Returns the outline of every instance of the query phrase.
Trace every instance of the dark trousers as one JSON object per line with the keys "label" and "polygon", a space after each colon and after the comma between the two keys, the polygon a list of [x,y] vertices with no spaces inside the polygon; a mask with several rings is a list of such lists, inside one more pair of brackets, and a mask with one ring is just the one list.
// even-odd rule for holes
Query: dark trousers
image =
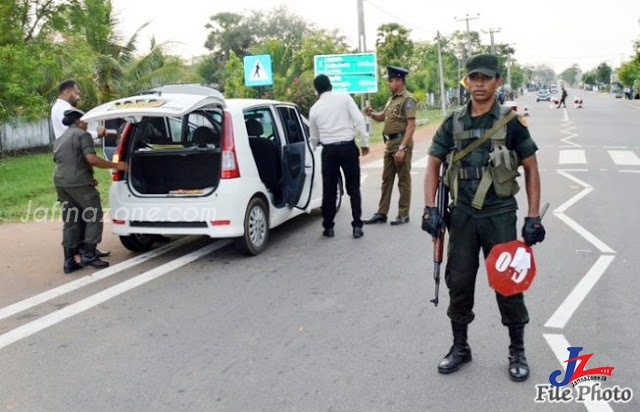
{"label": "dark trousers", "polygon": [[79,248],[81,240],[87,245],[96,245],[101,242],[102,238],[103,224],[103,213],[99,193],[95,186],[85,186],[81,187],[56,187],[58,199],[61,203],[61,210],[63,222],[63,247],[68,248]]}
{"label": "dark trousers", "polygon": [[[481,248],[485,259],[495,244],[511,241],[517,239],[517,217],[515,211],[480,218],[455,207],[451,209],[447,263],[445,273],[445,281],[449,290],[450,301],[447,313],[451,320],[458,323],[467,324],[473,321],[474,317],[473,308],[476,277],[479,266],[479,253]],[[528,323],[529,318],[522,293],[507,297],[502,296],[496,292],[496,297],[503,325],[507,326],[511,325]]]}
{"label": "dark trousers", "polygon": [[322,204],[323,228],[333,228],[336,209],[337,194],[340,168],[344,174],[346,190],[350,198],[352,214],[352,227],[362,226],[361,213],[362,215],[360,184],[359,150],[354,141],[342,144],[333,144],[323,145],[322,156],[323,195]]}

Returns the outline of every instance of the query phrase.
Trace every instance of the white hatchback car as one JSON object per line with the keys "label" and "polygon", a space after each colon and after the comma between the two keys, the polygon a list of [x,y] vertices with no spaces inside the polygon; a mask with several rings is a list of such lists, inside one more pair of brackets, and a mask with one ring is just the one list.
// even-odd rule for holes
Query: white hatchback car
{"label": "white hatchback car", "polygon": [[[128,172],[113,172],[109,200],[113,231],[127,248],[134,251],[150,250],[159,235],[205,235],[215,238],[234,238],[236,245],[247,254],[256,255],[264,250],[271,229],[302,213],[320,207],[322,194],[320,148],[312,153],[307,123],[295,104],[271,100],[247,99],[225,99],[219,91],[207,87],[190,85],[171,85],[154,89],[148,93],[116,100],[97,107],[86,113],[83,119],[92,122],[120,122],[117,142],[105,141],[105,153],[113,152],[113,160],[128,161]],[[343,191],[341,181],[337,189],[339,207]]]}

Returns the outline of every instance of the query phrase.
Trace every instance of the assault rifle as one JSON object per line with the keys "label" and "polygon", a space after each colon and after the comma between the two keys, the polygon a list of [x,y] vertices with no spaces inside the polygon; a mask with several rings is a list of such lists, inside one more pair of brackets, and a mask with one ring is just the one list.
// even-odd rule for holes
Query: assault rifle
{"label": "assault rifle", "polygon": [[[444,222],[438,235],[433,237],[433,253],[434,269],[435,291],[435,298],[430,301],[436,306],[438,305],[439,300],[438,296],[440,280],[440,267],[443,260],[444,245],[444,241],[446,229],[446,225]],[[441,168],[438,184],[436,205],[438,212],[445,222],[447,221],[447,206],[449,194],[449,189],[444,183],[444,177],[445,165],[443,164]]]}

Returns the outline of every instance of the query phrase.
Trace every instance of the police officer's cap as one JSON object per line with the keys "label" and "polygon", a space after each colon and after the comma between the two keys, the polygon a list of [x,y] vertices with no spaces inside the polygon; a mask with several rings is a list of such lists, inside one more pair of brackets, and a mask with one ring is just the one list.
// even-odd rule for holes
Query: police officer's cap
{"label": "police officer's cap", "polygon": [[480,54],[474,55],[468,58],[466,62],[466,69],[467,71],[466,76],[476,73],[480,73],[488,77],[496,77],[498,73],[498,60],[497,55],[489,53],[484,54]]}
{"label": "police officer's cap", "polygon": [[82,111],[76,108],[72,108],[64,111],[64,117],[62,121],[63,124],[68,126],[74,123],[76,120],[81,118],[85,113]]}
{"label": "police officer's cap", "polygon": [[394,66],[387,66],[387,78],[390,79],[395,78],[399,78],[404,79],[407,74],[410,73],[406,69]]}

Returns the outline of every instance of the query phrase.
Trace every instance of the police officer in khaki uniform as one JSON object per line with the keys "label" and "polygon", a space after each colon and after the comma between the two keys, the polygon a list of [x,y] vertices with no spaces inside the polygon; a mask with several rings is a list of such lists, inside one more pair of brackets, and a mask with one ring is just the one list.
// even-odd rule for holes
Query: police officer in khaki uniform
{"label": "police officer in khaki uniform", "polygon": [[[110,168],[123,171],[128,169],[127,163],[123,162],[116,163],[107,161],[97,156],[92,136],[87,132],[87,123],[80,118],[85,114],[77,108],[64,110],[62,123],[69,128],[53,143],[55,167],[53,178],[61,208],[63,224],[64,273],[68,274],[88,265],[97,268],[107,267],[109,263],[101,259],[97,252],[96,246],[102,239],[103,224],[102,220],[103,214],[99,192],[96,188],[97,181],[94,177],[93,168]],[[75,260],[82,234],[84,234],[84,245],[80,265]]]}
{"label": "police officer in khaki uniform", "polygon": [[364,221],[365,224],[383,223],[387,222],[387,215],[389,210],[395,177],[398,176],[398,186],[400,194],[398,208],[398,214],[395,220],[391,221],[391,225],[408,224],[411,198],[411,163],[413,144],[413,136],[416,126],[416,99],[405,89],[405,78],[408,73],[407,69],[391,66],[387,66],[388,79],[391,96],[382,112],[374,113],[371,107],[365,107],[365,114],[376,121],[384,121],[383,137],[386,144],[383,160],[381,195],[377,212],[369,219]]}
{"label": "police officer in khaki uniform", "polygon": [[[536,154],[538,148],[528,130],[526,120],[513,114],[508,108],[502,108],[496,100],[495,91],[503,84],[498,69],[498,57],[492,53],[470,56],[466,63],[465,85],[471,97],[470,102],[447,117],[435,134],[430,147],[424,184],[425,208],[421,228],[433,236],[438,235],[445,221],[435,204],[436,194],[441,166],[446,165],[447,173],[444,177],[451,190],[452,201],[449,205],[447,224],[449,239],[445,277],[450,299],[447,314],[451,321],[453,345],[438,366],[438,372],[445,374],[455,372],[465,363],[472,360],[471,350],[467,340],[468,325],[474,320],[474,292],[480,252],[486,257],[494,245],[517,239],[517,201],[515,197],[518,189],[515,170],[520,166],[524,169],[527,201],[526,215],[521,233],[524,241],[530,245],[543,241],[546,233],[539,214],[541,186]],[[525,381],[530,374],[524,347],[524,329],[529,317],[522,293],[506,297],[496,292],[497,305],[500,312],[502,324],[508,328],[510,338],[508,374],[513,381]],[[486,139],[478,145],[473,143],[486,135]],[[508,178],[495,179],[491,176],[504,176],[506,170]],[[499,163],[496,155],[505,160]]]}

